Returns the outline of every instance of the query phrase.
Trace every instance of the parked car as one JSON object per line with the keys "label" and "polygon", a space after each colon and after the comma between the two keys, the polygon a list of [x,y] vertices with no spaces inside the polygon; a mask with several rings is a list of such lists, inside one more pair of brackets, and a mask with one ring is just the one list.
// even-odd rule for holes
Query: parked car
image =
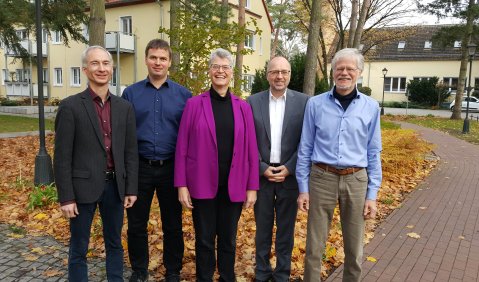
{"label": "parked car", "polygon": [[[472,111],[479,111],[479,99],[473,96],[468,97],[463,97],[462,100],[462,110],[466,110],[467,106],[467,101],[469,98],[469,110]],[[450,110],[453,111],[453,108],[455,104],[455,100],[453,100],[450,105]]]}

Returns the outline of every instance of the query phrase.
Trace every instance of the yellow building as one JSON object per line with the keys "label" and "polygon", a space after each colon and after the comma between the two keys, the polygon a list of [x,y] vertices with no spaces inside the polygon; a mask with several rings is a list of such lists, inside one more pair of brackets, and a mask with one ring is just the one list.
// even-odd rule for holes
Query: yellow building
{"label": "yellow building", "polygon": [[[106,9],[105,46],[112,54],[115,64],[114,74],[110,88],[111,92],[118,95],[127,86],[146,77],[147,71],[144,62],[144,50],[150,39],[157,38],[168,40],[167,35],[158,33],[158,27],[169,27],[170,19],[169,14],[170,4],[169,0],[107,0]],[[59,32],[52,32],[50,37],[44,34],[42,42],[43,58],[44,96],[53,99],[61,99],[79,92],[86,88],[86,79],[81,70],[81,52],[88,46],[82,43],[71,42],[69,48],[64,45]],[[261,35],[250,33],[245,40],[245,47],[253,50],[252,54],[244,55],[244,65],[249,67],[249,71],[242,76],[246,81],[244,91],[249,92],[256,69],[262,69],[270,57],[271,35],[273,31],[272,23],[264,0],[246,0],[246,22],[253,18],[262,32]],[[0,97],[19,98],[28,98],[32,96],[37,96],[37,71],[36,64],[31,65],[25,64],[13,54],[0,45]],[[36,57],[36,42],[33,35],[28,35],[24,30],[18,29],[18,34],[22,40],[22,45]],[[237,21],[238,0],[230,0],[230,4],[233,14],[230,21]]]}

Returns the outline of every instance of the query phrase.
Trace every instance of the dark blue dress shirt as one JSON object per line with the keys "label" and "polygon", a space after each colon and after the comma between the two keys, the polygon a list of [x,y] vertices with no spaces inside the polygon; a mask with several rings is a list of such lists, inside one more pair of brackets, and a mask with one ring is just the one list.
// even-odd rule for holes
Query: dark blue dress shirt
{"label": "dark blue dress shirt", "polygon": [[148,79],[143,80],[131,85],[124,90],[122,97],[134,105],[136,117],[137,135],[139,156],[151,160],[164,160],[172,158],[175,152],[178,131],[181,118],[186,102],[192,95],[189,90],[169,79],[166,80],[161,87],[157,89]]}

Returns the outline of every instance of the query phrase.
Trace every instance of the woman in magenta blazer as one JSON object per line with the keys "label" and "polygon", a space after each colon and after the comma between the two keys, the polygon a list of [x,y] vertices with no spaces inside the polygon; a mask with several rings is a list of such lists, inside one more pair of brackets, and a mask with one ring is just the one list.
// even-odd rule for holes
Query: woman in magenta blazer
{"label": "woman in magenta blazer", "polygon": [[[212,84],[210,90],[187,101],[180,124],[175,157],[175,185],[178,189],[179,199],[183,206],[192,210],[195,231],[196,267],[197,281],[211,281],[217,264],[221,281],[235,281],[235,274],[234,270],[237,228],[242,208],[252,208],[256,200],[256,192],[259,188],[259,160],[252,112],[249,105],[228,90],[232,75],[232,55],[224,49],[217,49],[211,55],[209,63],[209,75]],[[217,243],[217,262],[215,252],[215,243]]]}

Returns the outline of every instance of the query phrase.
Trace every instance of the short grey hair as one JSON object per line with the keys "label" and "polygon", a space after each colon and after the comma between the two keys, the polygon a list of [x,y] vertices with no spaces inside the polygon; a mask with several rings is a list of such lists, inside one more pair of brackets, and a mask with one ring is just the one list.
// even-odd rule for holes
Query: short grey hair
{"label": "short grey hair", "polygon": [[89,52],[90,52],[95,49],[97,49],[102,50],[108,54],[108,57],[111,64],[113,65],[113,61],[111,53],[107,51],[104,47],[97,45],[92,45],[94,46],[90,46],[83,51],[81,56],[82,66],[85,67],[88,65],[87,57],[88,57]]}
{"label": "short grey hair", "polygon": [[226,59],[229,61],[229,65],[232,66],[233,66],[233,59],[232,55],[229,51],[222,48],[218,48],[211,53],[209,61],[209,66],[211,66],[213,61],[217,58]]}
{"label": "short grey hair", "polygon": [[357,68],[361,71],[363,71],[364,65],[364,58],[360,51],[358,49],[354,48],[345,48],[335,53],[333,58],[331,64],[333,70],[335,69],[336,65],[336,64],[340,59],[347,58],[351,58],[351,57],[356,60],[356,64]]}

